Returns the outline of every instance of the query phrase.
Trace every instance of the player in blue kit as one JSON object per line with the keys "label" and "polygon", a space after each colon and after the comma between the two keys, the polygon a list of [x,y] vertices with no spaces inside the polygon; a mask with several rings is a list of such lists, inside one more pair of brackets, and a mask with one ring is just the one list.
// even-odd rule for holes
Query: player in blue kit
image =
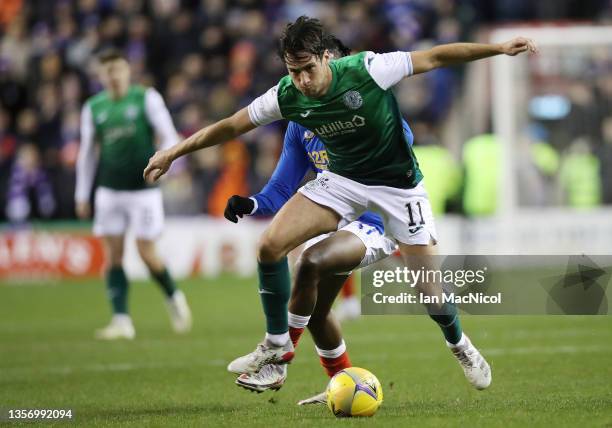
{"label": "player in blue kit", "polygon": [[[337,323],[330,311],[332,304],[351,270],[371,264],[393,253],[396,248],[395,242],[385,237],[381,218],[376,213],[366,212],[355,221],[340,227],[338,231],[313,238],[306,243],[304,251],[296,263],[295,275],[300,275],[306,258],[311,259],[313,253],[326,264],[318,267],[328,273],[315,290],[294,288],[289,305],[289,332],[295,347],[306,325],[312,334],[322,364],[330,377],[338,371],[350,366],[346,348]],[[272,215],[279,211],[282,207],[297,190],[308,171],[320,172],[327,169],[327,153],[322,143],[311,131],[291,121],[285,135],[283,150],[277,166],[270,180],[260,193],[248,198],[234,195],[228,201],[224,216],[235,223],[245,215]],[[270,365],[265,367],[256,375],[242,375],[237,380],[238,384],[248,389],[263,390],[281,386],[286,376],[286,365]],[[317,293],[316,306],[311,318],[294,315],[292,310],[300,304],[303,293]],[[408,141],[412,144],[412,133],[405,122],[404,128]],[[231,363],[227,370],[233,371]]]}
{"label": "player in blue kit", "polygon": [[[317,268],[325,272],[315,289],[294,287],[289,305],[289,332],[293,345],[297,347],[299,338],[307,325],[311,333],[322,365],[329,377],[351,365],[338,323],[331,312],[332,305],[351,270],[369,265],[386,257],[396,250],[395,242],[385,237],[382,219],[376,213],[367,212],[351,223],[341,223],[338,231],[316,237],[307,242],[301,255],[296,264],[296,276],[308,274],[309,265],[316,258]],[[318,174],[328,169],[327,152],[322,142],[313,132],[294,122],[290,122],[286,131],[282,153],[273,175],[261,192],[248,198],[235,195],[228,200],[224,216],[233,223],[245,215],[274,215],[293,196],[308,173],[312,171]],[[257,374],[244,374],[230,363],[227,370],[240,374],[236,381],[239,386],[260,392],[269,389],[279,389],[287,378],[287,365],[266,364]],[[296,315],[305,294],[315,293],[316,306],[310,317]],[[335,37],[329,37],[329,50],[337,57],[350,53]],[[318,394],[303,401],[299,404],[324,403],[324,394]],[[403,128],[407,143],[413,145],[413,135],[407,123],[403,120]]]}

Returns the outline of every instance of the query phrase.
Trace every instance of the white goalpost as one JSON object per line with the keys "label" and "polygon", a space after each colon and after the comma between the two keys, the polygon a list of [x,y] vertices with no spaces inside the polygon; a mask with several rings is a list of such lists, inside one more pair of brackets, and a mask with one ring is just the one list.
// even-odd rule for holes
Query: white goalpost
{"label": "white goalpost", "polygon": [[[517,154],[514,143],[520,140],[519,132],[525,124],[525,116],[528,108],[525,97],[528,90],[529,56],[523,55],[518,57],[498,56],[492,59],[491,72],[493,123],[494,132],[502,142],[503,169],[499,205],[501,215],[514,216],[517,210],[522,210],[518,203],[517,190]],[[596,26],[556,26],[524,27],[520,26],[494,30],[490,37],[491,43],[501,43],[519,35],[534,39],[540,48],[540,55],[546,55],[549,48],[562,49],[587,49],[600,46],[612,48],[612,27]]]}
{"label": "white goalpost", "polygon": [[[577,83],[592,85],[587,72],[583,75],[575,70],[586,69],[602,49],[606,51],[606,58],[612,59],[612,27],[606,26],[540,24],[536,26],[514,26],[495,29],[483,38],[493,43],[503,42],[519,36],[535,39],[540,51],[537,55],[499,56],[475,65],[472,71],[466,107],[470,112],[463,125],[464,137],[484,131],[486,119],[490,112],[493,132],[499,141],[502,157],[500,164],[498,200],[496,214],[490,217],[470,218],[447,216],[438,219],[441,239],[441,253],[450,254],[612,254],[612,205],[577,210],[555,199],[554,203],[526,201],[525,197],[531,191],[533,195],[547,195],[554,193],[530,188],[525,171],[534,172],[525,166],[529,159],[529,143],[525,137],[527,127],[533,120],[529,112],[530,100],[552,88],[552,94],[565,99],[566,108],[570,103],[564,93],[568,85]],[[559,189],[559,179],[550,182]],[[612,69],[603,71],[612,76]],[[612,111],[606,111],[606,116],[612,116]],[[557,123],[565,123],[563,116]]]}

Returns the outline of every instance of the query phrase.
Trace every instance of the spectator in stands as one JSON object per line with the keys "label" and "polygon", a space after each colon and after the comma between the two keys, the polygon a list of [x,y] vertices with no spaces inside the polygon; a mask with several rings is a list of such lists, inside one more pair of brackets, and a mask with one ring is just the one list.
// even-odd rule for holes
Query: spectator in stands
{"label": "spectator in stands", "polygon": [[485,216],[495,214],[498,205],[500,180],[501,146],[497,138],[492,133],[473,137],[464,144],[463,151],[463,160],[465,172],[463,199],[463,208],[466,214],[472,216]]}
{"label": "spectator in stands", "polygon": [[7,218],[14,223],[21,223],[28,219],[34,213],[43,218],[51,218],[56,208],[56,203],[49,178],[41,164],[40,155],[36,146],[29,143],[20,145],[11,173],[9,181],[6,210]]}
{"label": "spectator in stands", "polygon": [[598,206],[601,202],[601,193],[600,160],[592,153],[591,144],[587,137],[580,137],[575,140],[564,154],[561,163],[560,178],[565,199],[568,205],[572,207],[584,209],[592,208]]}

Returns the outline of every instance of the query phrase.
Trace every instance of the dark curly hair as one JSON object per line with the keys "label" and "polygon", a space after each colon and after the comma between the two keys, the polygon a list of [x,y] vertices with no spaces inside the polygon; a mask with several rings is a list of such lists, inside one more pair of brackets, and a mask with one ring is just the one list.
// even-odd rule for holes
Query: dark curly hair
{"label": "dark curly hair", "polygon": [[279,41],[278,50],[278,56],[285,62],[289,56],[296,59],[302,59],[308,56],[314,55],[319,58],[321,58],[326,48],[325,43],[326,34],[322,25],[318,19],[310,18],[306,16],[301,16],[293,23],[289,23],[286,27]]}
{"label": "dark curly hair", "polygon": [[279,41],[278,50],[278,55],[285,63],[289,57],[296,59],[303,59],[313,55],[320,59],[325,51],[328,50],[336,57],[341,57],[349,55],[351,50],[347,47],[335,36],[326,32],[321,22],[317,19],[304,16],[300,16],[296,21],[287,25]]}

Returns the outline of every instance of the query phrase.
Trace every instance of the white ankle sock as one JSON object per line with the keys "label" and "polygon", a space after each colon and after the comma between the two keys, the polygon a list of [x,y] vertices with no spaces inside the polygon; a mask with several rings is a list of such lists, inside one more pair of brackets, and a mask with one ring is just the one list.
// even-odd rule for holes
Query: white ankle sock
{"label": "white ankle sock", "polygon": [[282,346],[290,340],[290,337],[288,332],[284,332],[286,333],[278,334],[274,334],[266,333],[265,338],[265,340],[276,346]]}
{"label": "white ankle sock", "polygon": [[465,346],[467,344],[467,340],[465,334],[462,333],[462,334],[461,338],[459,342],[455,344],[451,344],[451,343],[447,341],[447,346],[450,348],[456,348]]}
{"label": "white ankle sock", "polygon": [[346,345],[343,339],[341,343],[337,348],[330,350],[324,350],[319,348],[315,346],[317,353],[320,357],[327,358],[337,358],[341,356],[342,354],[346,352]]}
{"label": "white ankle sock", "polygon": [[131,318],[129,314],[121,313],[115,313],[113,316],[112,321],[121,324],[132,324],[132,322]]}
{"label": "white ankle sock", "polygon": [[302,316],[294,314],[293,315],[290,311],[288,314],[288,323],[289,327],[298,328],[304,328],[307,326],[311,316]]}

